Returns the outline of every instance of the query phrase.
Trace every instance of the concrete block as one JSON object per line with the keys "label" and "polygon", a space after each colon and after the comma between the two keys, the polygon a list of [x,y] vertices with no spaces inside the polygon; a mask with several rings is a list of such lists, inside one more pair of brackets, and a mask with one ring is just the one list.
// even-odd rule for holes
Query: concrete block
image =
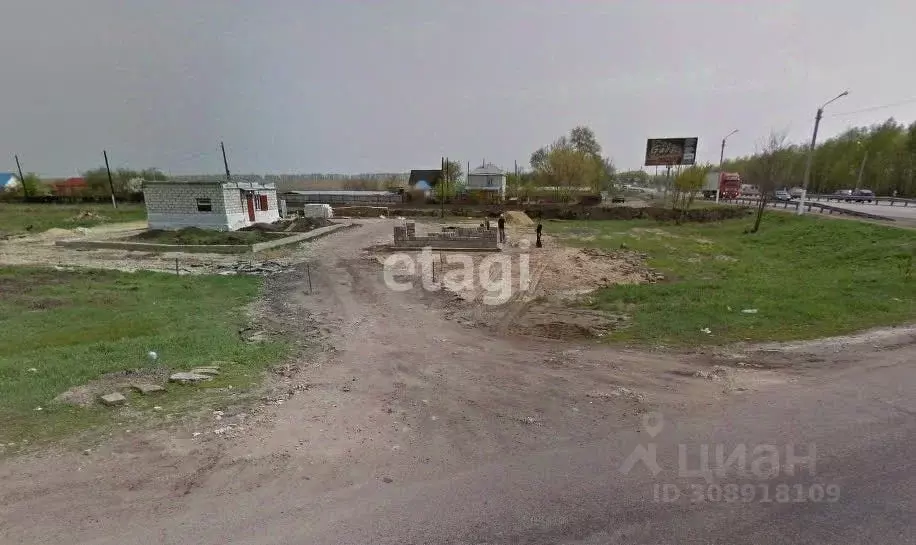
{"label": "concrete block", "polygon": [[165,392],[165,388],[159,385],[142,383],[138,383],[133,385],[132,383],[131,388],[141,394],[146,395]]}
{"label": "concrete block", "polygon": [[125,404],[127,400],[122,394],[116,392],[114,393],[102,395],[99,399],[101,403],[107,406],[115,406]]}

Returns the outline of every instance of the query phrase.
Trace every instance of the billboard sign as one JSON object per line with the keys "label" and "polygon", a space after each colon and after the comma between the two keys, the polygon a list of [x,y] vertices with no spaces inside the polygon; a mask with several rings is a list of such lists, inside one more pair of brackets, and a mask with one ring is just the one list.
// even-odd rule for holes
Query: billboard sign
{"label": "billboard sign", "polygon": [[660,166],[691,165],[695,164],[698,140],[697,136],[688,138],[672,138],[648,139],[646,149],[646,153],[645,166]]}

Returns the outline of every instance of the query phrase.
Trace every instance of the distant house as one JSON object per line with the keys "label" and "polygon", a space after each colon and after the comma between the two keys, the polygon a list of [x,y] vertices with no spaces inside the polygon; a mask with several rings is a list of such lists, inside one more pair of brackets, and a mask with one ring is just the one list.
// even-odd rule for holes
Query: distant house
{"label": "distant house", "polygon": [[490,201],[500,201],[504,200],[506,191],[506,173],[491,163],[488,163],[470,171],[467,176],[467,183],[466,188],[467,192]]}
{"label": "distant house", "polygon": [[417,184],[421,184],[420,189],[428,190],[437,186],[443,177],[441,169],[420,169],[418,170],[411,170],[408,181],[408,185],[411,190],[416,189]]}
{"label": "distant house", "polygon": [[0,193],[8,191],[14,191],[20,188],[21,184],[18,178],[15,174],[6,172],[0,172]]}
{"label": "distant house", "polygon": [[183,181],[170,180],[158,181],[144,181],[142,187],[147,213],[149,228],[169,230],[193,227],[224,231],[232,231],[257,223],[272,223],[280,218],[275,183],[202,179]]}
{"label": "distant house", "polygon": [[81,177],[73,177],[51,183],[53,194],[59,196],[70,196],[79,195],[89,187],[85,179]]}

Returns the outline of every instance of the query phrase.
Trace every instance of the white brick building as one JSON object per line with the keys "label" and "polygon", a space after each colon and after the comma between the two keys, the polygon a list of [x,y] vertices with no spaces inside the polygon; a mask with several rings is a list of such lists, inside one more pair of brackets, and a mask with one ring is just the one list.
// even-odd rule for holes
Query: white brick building
{"label": "white brick building", "polygon": [[484,196],[491,201],[503,201],[505,197],[507,177],[505,172],[491,163],[489,163],[468,172],[467,179],[466,190],[470,193],[475,193],[480,196]]}
{"label": "white brick building", "polygon": [[280,219],[276,187],[274,183],[239,181],[203,180],[185,181],[144,181],[143,190],[149,229],[178,229],[186,227],[196,227],[223,231],[239,229],[257,223],[271,223]]}

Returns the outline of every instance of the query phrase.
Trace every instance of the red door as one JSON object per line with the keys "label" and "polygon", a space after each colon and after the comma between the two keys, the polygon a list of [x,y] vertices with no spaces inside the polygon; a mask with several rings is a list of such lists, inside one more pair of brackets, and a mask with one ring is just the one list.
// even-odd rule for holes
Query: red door
{"label": "red door", "polygon": [[255,212],[253,198],[252,194],[247,194],[247,207],[249,219],[251,222],[255,222]]}

